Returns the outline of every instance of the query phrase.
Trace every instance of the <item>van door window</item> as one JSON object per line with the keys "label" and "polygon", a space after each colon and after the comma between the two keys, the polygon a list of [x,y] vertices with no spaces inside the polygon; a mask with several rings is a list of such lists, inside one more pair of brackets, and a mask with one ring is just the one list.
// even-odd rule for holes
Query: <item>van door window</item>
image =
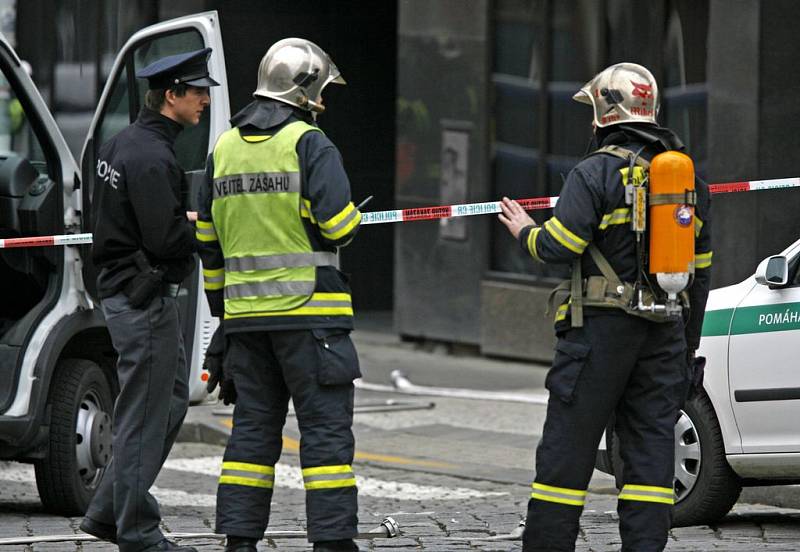
{"label": "van door window", "polygon": [[[29,102],[15,76],[4,68],[0,75],[0,238],[63,234],[63,214],[60,208],[61,187],[57,183],[57,175],[50,172],[45,151],[52,157],[53,147],[38,115]],[[58,265],[59,251],[54,248],[21,248],[17,249],[0,249],[0,287],[14,292],[5,294],[0,304],[0,339],[5,339],[7,331],[41,302]],[[53,162],[52,171],[57,170]],[[3,398],[0,392],[0,404]]]}
{"label": "van door window", "polygon": [[[192,30],[154,37],[137,45],[126,59],[125,67],[120,71],[97,130],[97,144],[101,145],[136,119],[137,114],[144,105],[144,97],[147,90],[147,81],[143,79],[135,79],[135,87],[129,85],[129,81],[137,72],[156,60],[168,56],[204,48],[204,42],[199,32]],[[209,112],[206,109],[199,124],[180,133],[175,145],[176,156],[183,169],[187,171],[196,171],[204,168],[210,127]]]}
{"label": "van door window", "polygon": [[0,74],[0,155],[6,156],[9,152],[25,159],[35,166],[40,174],[47,174],[46,160],[40,143],[32,128],[24,107],[17,96],[5,75]]}

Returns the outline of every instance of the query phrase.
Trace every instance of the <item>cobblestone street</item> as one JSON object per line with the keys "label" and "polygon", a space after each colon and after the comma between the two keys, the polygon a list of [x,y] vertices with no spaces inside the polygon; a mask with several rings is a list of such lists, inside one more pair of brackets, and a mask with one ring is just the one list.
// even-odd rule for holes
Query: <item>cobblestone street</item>
{"label": "cobblestone street", "polygon": [[[392,469],[357,463],[356,468],[360,481],[361,531],[370,531],[389,515],[400,524],[400,537],[393,539],[360,540],[361,550],[509,551],[522,549],[519,541],[490,540],[495,536],[511,533],[517,526],[526,507],[528,487],[403,469]],[[176,446],[153,491],[162,506],[164,532],[213,532],[216,479],[222,447],[183,443]],[[740,503],[719,526],[679,528],[672,531],[667,549],[672,552],[706,550],[755,551],[795,551],[800,538],[800,511]],[[0,468],[4,479],[0,492],[0,538],[78,533],[79,518],[64,518],[41,513],[31,468],[4,463]],[[614,497],[609,494],[592,493],[584,513],[577,550],[601,552],[619,549]],[[298,457],[285,454],[278,472],[270,529],[275,531],[304,529],[305,524],[304,495],[294,478]],[[92,542],[77,543],[61,542],[0,547],[1,552],[111,551],[117,548],[109,544]],[[276,539],[262,541],[260,550],[302,551],[311,549],[305,539]],[[220,551],[224,548],[218,539],[185,540],[204,551]]]}

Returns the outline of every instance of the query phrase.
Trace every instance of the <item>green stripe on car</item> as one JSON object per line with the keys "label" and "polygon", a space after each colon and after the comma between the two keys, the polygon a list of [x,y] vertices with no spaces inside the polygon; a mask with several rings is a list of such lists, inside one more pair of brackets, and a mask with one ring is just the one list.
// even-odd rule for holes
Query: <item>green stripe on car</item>
{"label": "green stripe on car", "polygon": [[702,336],[736,335],[782,331],[800,330],[800,303],[782,303],[778,304],[754,306],[735,309],[724,309],[706,312],[702,332]]}

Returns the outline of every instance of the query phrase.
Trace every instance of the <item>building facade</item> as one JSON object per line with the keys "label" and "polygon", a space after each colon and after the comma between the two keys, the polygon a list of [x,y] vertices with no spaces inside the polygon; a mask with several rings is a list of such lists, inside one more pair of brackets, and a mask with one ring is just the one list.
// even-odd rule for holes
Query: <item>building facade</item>
{"label": "building facade", "polygon": [[[683,137],[699,175],[711,183],[794,176],[797,135],[792,123],[800,120],[800,106],[794,99],[800,77],[795,69],[800,55],[792,46],[793,23],[800,14],[800,5],[792,1],[726,0],[412,0],[399,2],[397,158],[396,196],[398,208],[443,204],[558,195],[567,173],[586,152],[591,135],[591,109],[570,99],[580,86],[607,65],[627,60],[650,67],[661,87],[662,105],[659,120]],[[547,361],[552,357],[552,317],[544,315],[550,289],[568,275],[568,266],[541,266],[525,255],[493,215],[451,221],[405,223],[396,230],[395,317],[397,330],[404,336],[472,345],[489,354]],[[747,278],[761,258],[777,253],[800,236],[800,219],[793,213],[800,200],[796,190],[749,193],[714,197],[714,288]],[[540,210],[532,214],[540,223],[552,214]]]}
{"label": "building facade", "polygon": [[[661,122],[684,138],[699,175],[711,183],[794,176],[800,136],[793,127],[799,121],[800,53],[794,46],[794,22],[800,20],[800,4],[792,0],[410,0],[363,1],[215,0],[28,0],[16,3],[16,41],[77,156],[113,57],[127,38],[143,26],[192,12],[219,10],[233,112],[250,101],[260,58],[271,43],[287,36],[309,37],[331,53],[348,82],[348,87],[331,87],[321,125],[339,147],[352,181],[355,202],[373,194],[368,211],[496,200],[505,195],[516,198],[558,195],[566,174],[586,152],[591,135],[589,108],[570,99],[577,89],[603,67],[624,60],[650,67],[662,87]],[[548,361],[552,354],[552,322],[545,314],[548,291],[567,275],[567,268],[538,265],[523,254],[494,215],[447,220],[365,226],[342,257],[342,268],[351,274],[356,309],[393,309],[395,330],[405,338],[459,344],[486,354]],[[745,279],[761,258],[778,252],[800,235],[800,220],[793,211],[800,205],[800,191],[781,190],[714,197],[714,287]],[[532,213],[541,222],[552,213],[540,211]]]}

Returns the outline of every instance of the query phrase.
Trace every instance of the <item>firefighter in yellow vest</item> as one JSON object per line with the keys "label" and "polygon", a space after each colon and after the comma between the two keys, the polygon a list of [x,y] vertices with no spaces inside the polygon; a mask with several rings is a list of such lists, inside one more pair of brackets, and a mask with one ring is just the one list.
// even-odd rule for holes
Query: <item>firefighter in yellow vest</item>
{"label": "firefighter in yellow vest", "polygon": [[657,83],[646,67],[622,62],[605,69],[585,85],[573,98],[593,106],[596,149],[569,173],[552,218],[539,227],[516,202],[504,198],[502,220],[527,254],[542,262],[572,264],[572,278],[553,291],[557,343],[553,363],[545,382],[550,394],[542,438],[536,452],[536,469],[523,541],[523,551],[573,551],[601,434],[613,414],[623,462],[618,507],[623,552],[662,551],[666,544],[674,498],[674,426],[694,375],[694,350],[698,347],[711,270],[710,200],[707,184],[695,178],[690,158],[681,152],[685,147],[673,132],[657,125],[658,93]]}
{"label": "firefighter in yellow vest", "polygon": [[353,327],[353,310],[347,277],[337,269],[337,248],[349,243],[359,227],[362,216],[351,201],[350,186],[339,151],[314,122],[323,109],[321,93],[329,83],[345,84],[336,66],[323,50],[306,39],[288,38],[273,44],[259,65],[256,99],[231,119],[232,128],[220,136],[207,165],[207,184],[202,195],[197,224],[206,292],[213,314],[222,317],[227,343],[223,378],[233,381],[235,404],[232,435],[226,448],[218,488],[216,532],[228,535],[226,551],[253,552],[268,524],[275,475],[289,399],[293,401],[301,434],[300,459],[306,492],[308,538],[316,552],[357,551],[357,488],[352,466],[355,445],[352,430],[354,379],[360,377],[358,358],[349,334]]}

